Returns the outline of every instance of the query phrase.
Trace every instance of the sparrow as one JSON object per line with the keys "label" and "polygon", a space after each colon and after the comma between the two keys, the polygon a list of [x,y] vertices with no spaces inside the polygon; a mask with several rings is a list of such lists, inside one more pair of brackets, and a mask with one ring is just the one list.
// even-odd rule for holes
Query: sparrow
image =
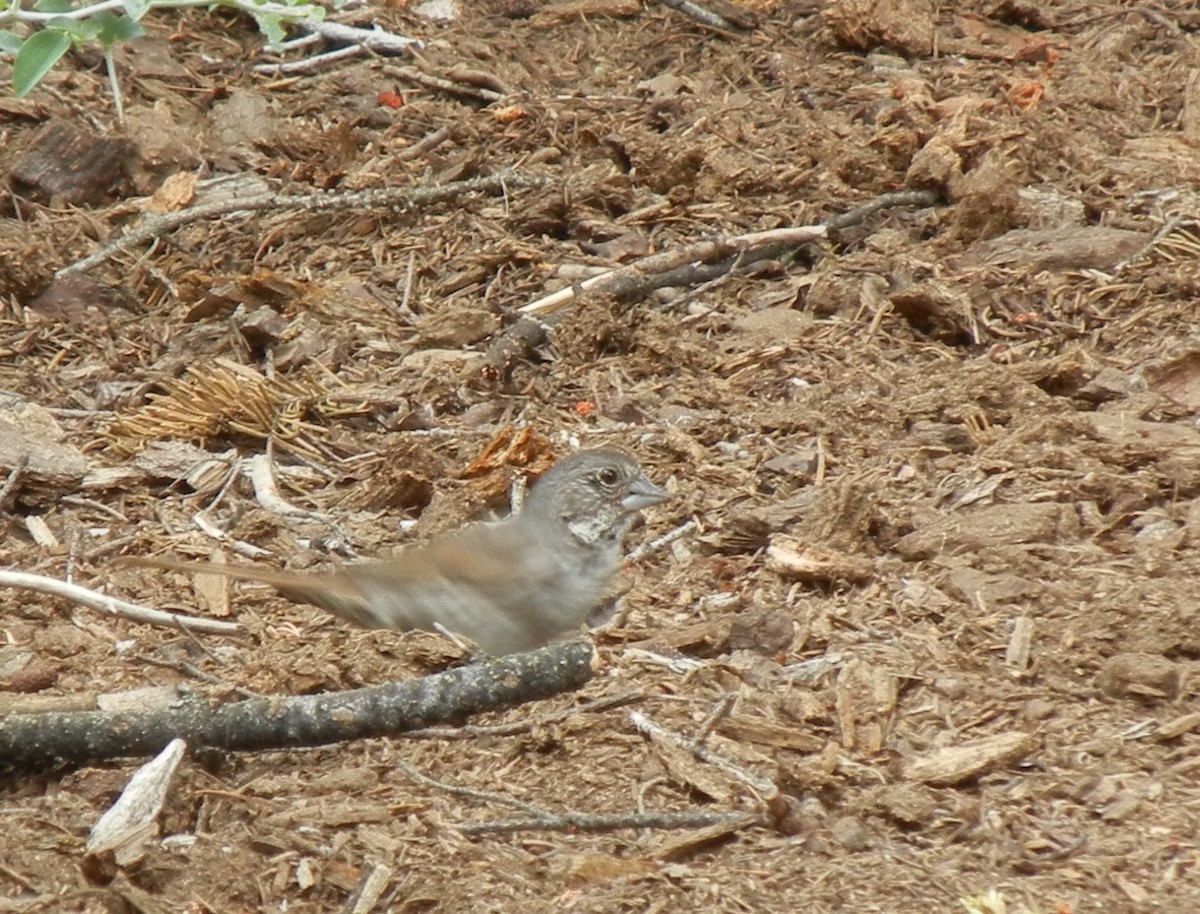
{"label": "sparrow", "polygon": [[532,649],[580,628],[602,599],[622,560],[622,542],[638,512],[666,500],[668,493],[648,479],[634,458],[616,450],[591,448],[561,459],[535,482],[520,510],[501,522],[468,526],[386,559],[350,565],[331,573],[306,573],[150,558],[124,558],[119,564],[210,574],[265,583],[290,600],[316,605],[341,618],[367,628],[407,630],[441,628],[470,638],[486,653],[497,656]]}

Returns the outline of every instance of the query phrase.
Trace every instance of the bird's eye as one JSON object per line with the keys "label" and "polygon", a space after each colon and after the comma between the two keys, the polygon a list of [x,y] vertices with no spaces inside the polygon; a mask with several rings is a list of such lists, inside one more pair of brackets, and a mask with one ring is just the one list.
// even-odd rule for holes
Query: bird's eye
{"label": "bird's eye", "polygon": [[599,470],[597,474],[597,479],[604,485],[610,487],[616,485],[619,479],[619,474],[617,470],[611,467],[606,467]]}

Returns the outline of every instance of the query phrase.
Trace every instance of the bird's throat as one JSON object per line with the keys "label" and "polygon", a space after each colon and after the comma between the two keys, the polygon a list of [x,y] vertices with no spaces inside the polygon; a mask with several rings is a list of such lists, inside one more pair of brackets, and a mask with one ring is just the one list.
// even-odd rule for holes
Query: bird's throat
{"label": "bird's throat", "polygon": [[585,545],[595,545],[621,539],[629,523],[623,523],[621,518],[591,514],[578,517],[571,517],[565,518],[566,525],[572,536],[581,543]]}

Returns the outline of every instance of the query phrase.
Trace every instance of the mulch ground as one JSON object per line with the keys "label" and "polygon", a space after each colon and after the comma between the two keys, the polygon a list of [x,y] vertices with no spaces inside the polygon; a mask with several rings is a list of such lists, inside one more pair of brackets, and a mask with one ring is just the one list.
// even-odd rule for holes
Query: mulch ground
{"label": "mulch ground", "polygon": [[[617,621],[598,636],[600,668],[582,690],[475,719],[455,737],[367,740],[305,751],[188,754],[141,859],[124,864],[84,854],[88,834],[144,759],[10,775],[0,785],[0,909],[7,911],[738,911],[1022,912],[1193,910],[1200,902],[1200,713],[1195,682],[1200,634],[1200,15],[1191,3],[1064,3],[776,2],[726,10],[741,28],[717,31],[654,3],[494,0],[436,22],[407,9],[361,9],[342,17],[427,41],[418,58],[363,57],[292,75],[259,71],[261,40],[250,21],[227,12],[151,13],[144,38],[117,53],[127,121],[118,127],[100,56],[73,51],[27,99],[0,98],[0,354],[3,563],[157,607],[240,622],[243,636],[185,636],[23,590],[3,590],[0,710],[11,712],[342,690],[445,670],[462,655],[435,635],[359,631],[262,588],[110,566],[119,555],[165,554],[317,569],[345,557],[375,555],[504,508],[512,480],[581,444],[625,447],[673,494],[631,535],[631,548],[691,526],[628,563]],[[733,256],[733,271],[704,273],[685,256],[669,282],[592,293],[577,285],[599,273],[719,237],[830,223],[855,210],[861,217],[814,241]],[[466,835],[458,826],[514,817],[496,795],[559,813],[748,812],[747,822],[699,830],[542,828]],[[224,199],[211,217],[182,219],[124,248],[105,247],[145,219]],[[518,309],[574,283],[577,294],[531,329]],[[639,731],[631,712],[702,744],[708,758]],[[255,486],[248,459],[266,453],[277,493]],[[380,191],[348,207],[288,198]],[[922,205],[889,205],[903,189],[929,191]],[[101,249],[98,263],[54,276]]]}

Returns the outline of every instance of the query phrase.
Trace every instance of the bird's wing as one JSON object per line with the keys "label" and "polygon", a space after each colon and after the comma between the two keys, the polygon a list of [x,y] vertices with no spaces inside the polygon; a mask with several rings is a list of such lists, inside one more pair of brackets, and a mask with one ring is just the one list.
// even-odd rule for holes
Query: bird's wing
{"label": "bird's wing", "polygon": [[360,589],[372,609],[375,627],[431,629],[438,625],[472,639],[489,653],[502,654],[543,644],[562,632],[556,615],[547,620],[545,608],[560,588],[555,564],[539,541],[514,520],[494,525],[479,525],[436,539],[426,546],[402,551],[389,561],[350,566],[344,572]]}

